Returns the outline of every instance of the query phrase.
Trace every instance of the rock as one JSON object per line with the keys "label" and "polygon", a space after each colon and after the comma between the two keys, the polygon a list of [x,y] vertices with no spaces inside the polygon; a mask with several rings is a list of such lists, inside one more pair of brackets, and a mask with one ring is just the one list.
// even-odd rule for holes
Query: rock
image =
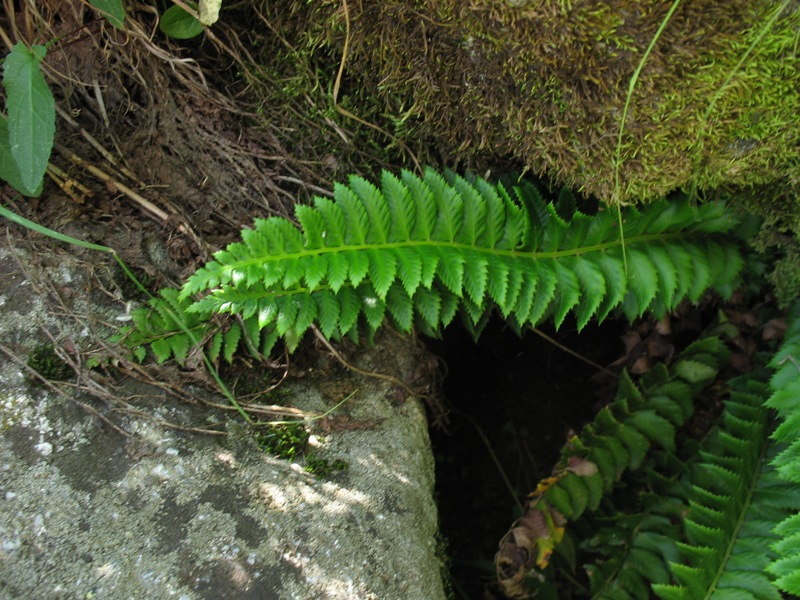
{"label": "rock", "polygon": [[[351,373],[334,373],[335,390],[313,371],[281,388],[288,404],[305,411],[323,412],[351,393],[325,432],[312,424],[310,443],[316,456],[344,461],[348,467],[323,479],[304,471],[300,463],[272,457],[258,447],[251,432],[231,415],[228,435],[210,436],[175,429],[165,424],[207,426],[210,409],[171,398],[161,388],[129,380],[113,391],[122,401],[101,403],[74,387],[67,395],[29,383],[23,365],[13,359],[41,343],[40,327],[81,347],[90,340],[92,327],[53,316],[35,276],[19,267],[31,262],[22,250],[0,250],[0,277],[8,284],[0,294],[0,411],[3,433],[0,445],[0,596],[4,598],[211,599],[444,599],[441,558],[437,552],[437,513],[433,498],[433,464],[424,409],[416,399],[401,401],[389,383]],[[56,286],[69,287],[75,306],[101,310],[80,292],[88,287],[90,266],[65,253],[43,270]],[[388,339],[389,348],[361,351],[366,365],[382,352],[412,369],[413,362],[404,340]],[[50,260],[37,255],[36,264]]]}

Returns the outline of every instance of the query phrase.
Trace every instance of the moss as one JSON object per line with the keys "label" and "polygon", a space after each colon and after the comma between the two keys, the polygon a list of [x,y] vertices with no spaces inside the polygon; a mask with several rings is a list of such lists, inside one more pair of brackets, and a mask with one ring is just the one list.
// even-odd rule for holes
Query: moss
{"label": "moss", "polygon": [[292,460],[302,455],[306,448],[310,434],[302,423],[292,423],[290,424],[268,425],[263,429],[259,429],[256,438],[259,447],[266,452],[283,459]]}
{"label": "moss", "polygon": [[310,452],[306,457],[304,471],[315,475],[319,478],[328,478],[335,473],[342,470],[347,469],[348,466],[346,462],[340,459],[329,460],[329,459],[318,457]]}
{"label": "moss", "polygon": [[[44,344],[36,347],[28,354],[27,365],[46,379],[57,381],[63,381],[75,376],[72,368],[60,358],[56,352],[53,344]],[[35,379],[33,382],[38,383]]]}
{"label": "moss", "polygon": [[777,298],[780,305],[786,308],[798,298],[800,298],[800,245],[794,243],[783,258],[776,263],[772,272],[769,277],[770,281],[775,288]]}
{"label": "moss", "polygon": [[[348,3],[350,26],[349,50],[339,101],[353,113],[390,131],[429,161],[482,168],[503,157],[511,157],[536,172],[608,200],[614,199],[612,167],[620,119],[629,80],[669,8],[669,2],[623,0],[518,2],[479,0],[463,3],[452,0],[388,0],[378,3]],[[800,72],[797,55],[800,10],[794,2],[765,36],[756,41],[765,22],[778,5],[774,0],[737,0],[723,3],[704,1],[680,4],[648,59],[635,90],[623,140],[621,176],[624,202],[648,200],[680,186],[708,189],[723,185],[758,185],[784,178],[800,161],[795,115],[800,111]],[[296,1],[266,6],[308,71],[315,71],[306,88],[328,94],[344,48],[346,26],[343,4],[329,1],[310,3]],[[355,133],[353,143],[381,138],[366,130],[336,114],[335,123]],[[383,138],[373,150],[390,160],[394,142]],[[734,67],[752,45],[755,49],[739,70]],[[714,109],[706,120],[706,111],[713,100]]]}

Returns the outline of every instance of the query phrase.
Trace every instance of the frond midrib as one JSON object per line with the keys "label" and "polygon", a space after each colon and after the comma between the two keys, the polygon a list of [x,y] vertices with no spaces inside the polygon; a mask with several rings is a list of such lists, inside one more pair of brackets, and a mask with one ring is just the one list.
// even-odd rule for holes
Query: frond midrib
{"label": "frond midrib", "polygon": [[[246,259],[226,263],[220,272],[231,272],[258,265],[292,259],[299,259],[334,254],[340,252],[409,248],[444,248],[474,253],[476,252],[496,256],[515,258],[525,256],[532,260],[556,259],[602,251],[622,247],[623,243],[619,238],[608,242],[569,249],[541,252],[521,249],[501,249],[455,241],[419,240],[410,240],[395,242],[380,242],[333,246],[269,255],[261,255]],[[633,245],[656,241],[669,241],[693,236],[694,232],[683,230],[673,232],[654,234],[642,234],[625,238],[624,245],[626,249]]]}
{"label": "frond midrib", "polygon": [[704,596],[704,600],[709,600],[717,589],[718,582],[724,574],[733,550],[737,543],[741,529],[747,521],[746,517],[753,502],[753,498],[762,472],[765,465],[767,445],[762,442],[758,459],[753,466],[753,470],[754,476],[750,478],[750,484],[747,491],[746,497],[746,501],[741,504],[736,525],[730,536],[722,559],[715,575]]}

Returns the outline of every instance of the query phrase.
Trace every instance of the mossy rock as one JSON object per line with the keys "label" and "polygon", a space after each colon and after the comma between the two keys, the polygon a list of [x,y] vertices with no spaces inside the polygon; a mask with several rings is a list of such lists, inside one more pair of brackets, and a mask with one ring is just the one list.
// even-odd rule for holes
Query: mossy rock
{"label": "mossy rock", "polygon": [[[471,0],[385,0],[381,2],[295,1],[267,4],[295,59],[306,60],[306,73],[326,72],[332,81],[348,39],[347,54],[338,102],[359,117],[379,125],[429,161],[445,156],[451,164],[481,166],[500,156],[519,161],[520,165],[608,201],[639,202],[659,197],[678,187],[704,190],[780,183],[798,191],[800,156],[797,117],[800,112],[800,6],[791,1],[779,15],[781,3],[772,0],[684,1],[677,7],[645,63],[632,96],[622,138],[619,187],[615,186],[614,168],[618,137],[630,80],[671,6],[661,1]],[[764,27],[773,15],[778,15],[771,27]]]}

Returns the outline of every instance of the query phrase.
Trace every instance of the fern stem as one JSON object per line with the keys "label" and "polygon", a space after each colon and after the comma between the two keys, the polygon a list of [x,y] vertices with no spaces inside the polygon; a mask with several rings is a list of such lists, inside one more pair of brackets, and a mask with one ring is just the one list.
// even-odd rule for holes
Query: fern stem
{"label": "fern stem", "polygon": [[[324,247],[268,256],[256,256],[252,258],[240,260],[226,264],[224,270],[231,272],[271,262],[285,261],[288,257],[301,259],[350,251],[387,250],[403,248],[440,249],[485,253],[491,256],[515,258],[524,257],[535,260],[556,259],[582,255],[594,252],[600,252],[620,247],[624,250],[625,241],[621,237],[619,240],[569,249],[539,252],[528,252],[516,249],[507,250],[478,246],[466,243],[430,240],[406,240],[399,242],[388,242],[380,244],[371,243]],[[682,230],[673,232],[652,234],[641,234],[627,239],[628,244],[645,244],[656,241],[678,240],[687,235]],[[303,288],[294,288],[280,292],[282,295],[315,291]]]}
{"label": "fern stem", "polygon": [[[739,513],[736,525],[731,534],[718,569],[705,594],[704,600],[709,600],[718,590],[717,586],[726,569],[733,550],[736,545],[741,530],[743,526],[747,521],[748,511],[753,502],[753,497],[755,493],[757,484],[759,480],[759,476],[755,475],[751,479],[746,495],[746,499],[742,503]],[[766,444],[762,444],[760,455],[756,468],[757,473],[761,473],[766,462]]]}

